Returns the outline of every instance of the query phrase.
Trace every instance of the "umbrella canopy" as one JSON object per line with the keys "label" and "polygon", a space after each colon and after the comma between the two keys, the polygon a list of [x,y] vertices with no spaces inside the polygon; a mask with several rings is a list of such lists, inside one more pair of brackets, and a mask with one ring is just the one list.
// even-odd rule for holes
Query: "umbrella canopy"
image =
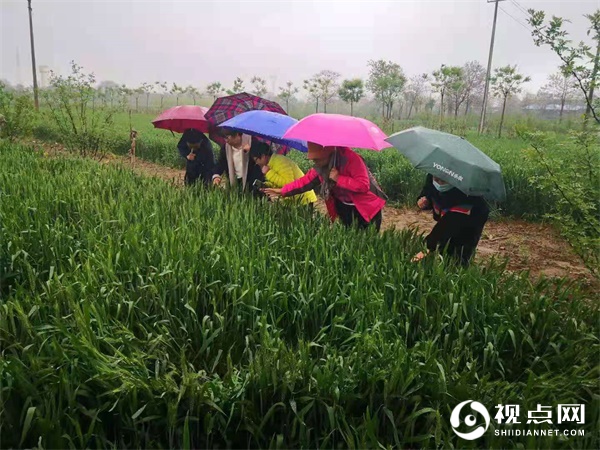
{"label": "umbrella canopy", "polygon": [[477,196],[484,196],[493,200],[505,200],[506,193],[500,166],[494,161],[462,137],[422,127],[415,127],[394,134],[386,140],[410,160],[415,167],[433,175],[445,181],[468,195]]}
{"label": "umbrella canopy", "polygon": [[289,116],[265,110],[253,110],[238,115],[222,123],[221,126],[250,135],[260,137],[275,143],[295,148],[303,152],[307,152],[307,146],[306,142],[283,138],[284,133],[292,126],[299,121]]}
{"label": "umbrella canopy", "polygon": [[370,149],[378,151],[391,146],[385,139],[387,137],[379,127],[366,119],[336,114],[320,114],[307,115],[283,135],[283,139],[292,139],[308,141],[324,146],[337,146]]}
{"label": "umbrella canopy", "polygon": [[195,129],[202,132],[209,132],[210,125],[204,115],[209,109],[199,106],[181,105],[169,109],[163,112],[155,119],[152,122],[155,128],[166,129],[175,132],[182,133],[188,129]]}
{"label": "umbrella canopy", "polygon": [[275,102],[267,100],[257,96],[244,93],[240,93],[229,96],[218,98],[211,107],[205,114],[206,120],[215,125],[220,125],[224,122],[242,113],[253,110],[265,110],[287,115],[285,111],[280,105]]}

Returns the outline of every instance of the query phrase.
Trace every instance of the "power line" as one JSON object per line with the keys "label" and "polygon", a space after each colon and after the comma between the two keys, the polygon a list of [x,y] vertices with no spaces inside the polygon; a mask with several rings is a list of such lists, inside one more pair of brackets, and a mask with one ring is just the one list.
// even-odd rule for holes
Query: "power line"
{"label": "power line", "polygon": [[529,12],[524,8],[515,0],[510,0],[513,5],[514,5],[522,12],[528,17],[529,17]]}
{"label": "power line", "polygon": [[513,16],[500,6],[500,10],[501,10],[507,15],[512,18],[512,19],[523,27],[529,32],[533,31],[528,26],[524,24],[519,20]]}

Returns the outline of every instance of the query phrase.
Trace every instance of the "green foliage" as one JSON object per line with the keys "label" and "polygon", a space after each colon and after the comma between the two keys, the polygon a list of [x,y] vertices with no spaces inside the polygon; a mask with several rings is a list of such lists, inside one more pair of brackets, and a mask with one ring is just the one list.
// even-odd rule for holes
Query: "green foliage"
{"label": "green foliage", "polygon": [[390,61],[380,60],[371,60],[368,62],[369,68],[369,78],[367,82],[367,88],[374,94],[376,99],[382,104],[383,117],[388,120],[392,118],[393,107],[395,102],[400,96],[403,90],[407,80],[400,65]]}
{"label": "green foliage", "polygon": [[364,86],[363,81],[359,78],[349,80],[344,80],[338,92],[339,97],[345,102],[350,103],[351,107],[351,115],[353,115],[353,105],[361,100],[364,96]]}
{"label": "green foliage", "polygon": [[593,14],[589,14],[585,16],[590,21],[590,27],[587,34],[595,41],[596,50],[582,41],[576,46],[572,45],[567,31],[562,28],[567,20],[554,16],[547,24],[545,12],[528,9],[530,16],[528,20],[533,29],[532,35],[537,46],[548,45],[562,61],[561,72],[565,74],[571,74],[577,82],[578,87],[585,96],[587,104],[586,118],[590,115],[600,124],[600,118],[598,98],[594,99],[593,92],[598,83],[600,72],[600,10],[596,10]]}
{"label": "green foliage", "polygon": [[215,190],[175,190],[159,180],[136,177],[130,171],[75,157],[44,159],[23,148],[4,146],[0,149],[0,227],[0,352],[2,436],[4,447],[83,448],[404,448],[457,448],[466,445],[450,430],[450,410],[464,399],[477,399],[491,410],[499,403],[519,404],[526,411],[537,405],[586,403],[585,437],[524,439],[495,436],[491,429],[476,443],[483,448],[598,448],[597,356],[599,349],[598,308],[568,284],[530,283],[525,276],[507,274],[495,265],[456,271],[433,259],[420,266],[409,262],[420,242],[408,232],[365,233],[346,230],[304,210],[243,199]]}
{"label": "green foliage", "polygon": [[554,210],[544,215],[554,222],[595,275],[600,275],[600,202],[600,149],[598,131],[588,131],[574,132],[567,138],[558,139],[550,134],[519,129],[519,133],[529,144],[533,150],[529,155],[529,161],[540,169],[541,174],[531,177],[532,184],[547,192],[548,195],[555,198]]}
{"label": "green foliage", "polygon": [[260,77],[256,76],[255,76],[250,80],[253,85],[252,93],[260,97],[264,96],[267,93],[266,80]]}
{"label": "green foliage", "polygon": [[501,118],[498,133],[498,137],[501,137],[502,130],[505,111],[507,99],[511,96],[521,92],[523,84],[530,81],[530,77],[519,74],[516,70],[516,66],[507,65],[507,66],[496,68],[490,79],[492,87],[492,92],[494,95],[503,99],[503,104]]}
{"label": "green foliage", "polygon": [[207,86],[207,93],[215,100],[223,93],[224,89],[220,82],[213,82]]}
{"label": "green foliage", "polygon": [[293,82],[288,81],[285,88],[280,87],[279,98],[285,101],[285,105],[286,105],[285,109],[288,114],[290,114],[289,105],[290,101],[299,90],[299,87],[294,87]]}
{"label": "green foliage", "polygon": [[[433,76],[434,80],[431,84],[434,89],[440,94],[440,119],[443,118],[445,108],[444,107],[444,99],[448,96],[459,96],[459,92],[463,91],[465,84],[463,69],[458,66],[447,66],[442,64],[439,70],[433,71]],[[461,105],[457,100],[458,105],[456,109]]]}
{"label": "green foliage", "polygon": [[14,140],[19,137],[27,136],[31,133],[34,114],[34,106],[29,92],[21,93],[8,90],[4,84],[0,83],[0,137]]}
{"label": "green foliage", "polygon": [[[67,77],[60,76],[53,73],[50,79],[50,88],[43,92],[44,105],[47,109],[47,117],[57,129],[60,136],[60,141],[70,149],[78,151],[83,155],[98,156],[105,152],[113,134],[114,116],[117,111],[124,101],[120,91],[112,90],[104,92],[99,92],[94,89],[95,79],[94,74],[86,74],[82,71],[82,67],[72,62],[72,73]],[[110,106],[106,100],[106,96],[110,96]],[[98,98],[105,106],[98,105]],[[115,102],[115,96],[117,96],[116,106],[112,106]]]}
{"label": "green foliage", "polygon": [[244,87],[244,82],[242,78],[238,77],[234,80],[234,83],[232,89],[226,91],[228,95],[233,95],[235,94],[244,92],[245,88]]}

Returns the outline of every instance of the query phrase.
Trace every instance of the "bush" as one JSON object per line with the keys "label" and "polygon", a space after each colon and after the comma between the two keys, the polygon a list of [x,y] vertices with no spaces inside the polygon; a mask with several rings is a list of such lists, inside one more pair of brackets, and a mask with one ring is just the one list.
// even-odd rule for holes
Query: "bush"
{"label": "bush", "polygon": [[0,137],[14,140],[18,137],[29,135],[31,132],[34,113],[34,106],[30,94],[26,92],[22,93],[18,93],[14,91],[9,91],[3,83],[0,83]]}
{"label": "bush", "polygon": [[124,97],[117,93],[117,101],[115,106],[115,93],[111,92],[111,107],[105,99],[106,95],[94,89],[95,79],[94,74],[85,74],[80,66],[72,62],[71,66],[72,72],[67,78],[52,73],[50,80],[50,88],[43,92],[43,97],[48,110],[48,118],[58,128],[60,140],[68,149],[78,151],[83,156],[97,156],[103,154],[111,142],[111,138],[114,128],[114,115],[119,109],[119,105],[123,105]]}
{"label": "bush", "polygon": [[554,209],[544,215],[555,223],[593,273],[599,275],[600,259],[600,203],[600,153],[598,145],[598,129],[593,129],[573,132],[566,138],[558,139],[554,134],[539,132],[532,132],[525,129],[518,129],[519,134],[532,146],[527,159],[539,169],[540,174],[529,178],[532,184],[554,198]]}

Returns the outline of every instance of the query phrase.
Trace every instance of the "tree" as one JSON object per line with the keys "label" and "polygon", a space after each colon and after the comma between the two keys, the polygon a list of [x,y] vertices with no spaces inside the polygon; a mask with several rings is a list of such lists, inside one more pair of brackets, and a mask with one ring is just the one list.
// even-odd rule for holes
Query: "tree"
{"label": "tree", "polygon": [[391,118],[394,102],[399,97],[403,90],[406,82],[406,78],[401,67],[397,64],[390,61],[380,60],[376,61],[370,60],[368,64],[370,68],[369,73],[369,78],[367,82],[368,89],[373,92],[377,100],[381,102],[383,114],[384,118],[389,119]]}
{"label": "tree", "polygon": [[280,88],[279,98],[280,98],[285,101],[286,107],[286,111],[289,115],[289,103],[292,98],[293,98],[294,94],[298,93],[299,89],[298,88],[293,86],[293,82],[289,81],[288,81],[285,88],[280,87],[279,90]]}
{"label": "tree", "polygon": [[209,95],[215,100],[223,93],[224,89],[221,83],[219,82],[213,82],[207,86],[206,92]]}
{"label": "tree", "polygon": [[134,94],[135,90],[127,87],[124,83],[118,88],[119,94],[120,96],[121,94],[126,101],[126,105],[122,105],[127,109],[129,109],[131,101],[131,98]]}
{"label": "tree", "polygon": [[253,88],[252,93],[257,96],[261,97],[265,95],[267,93],[266,80],[257,76],[254,76],[251,80],[252,85],[253,83]]}
{"label": "tree", "polygon": [[544,12],[528,9],[530,15],[528,22],[533,28],[532,35],[537,46],[548,45],[558,56],[562,62],[560,69],[562,73],[568,73],[573,76],[586,99],[586,123],[590,116],[598,123],[600,123],[600,99],[594,100],[594,90],[598,80],[600,61],[600,9],[591,14],[585,15],[591,25],[587,33],[596,43],[596,51],[592,53],[592,47],[581,41],[577,47],[572,45],[567,31],[563,29],[564,18],[554,16],[546,25]]}
{"label": "tree", "polygon": [[168,87],[166,82],[162,82],[159,81],[155,82],[155,87],[158,92],[160,96],[160,107],[161,111],[163,109],[163,105],[164,97],[168,92]]}
{"label": "tree", "polygon": [[239,93],[244,92],[243,80],[239,77],[237,77],[234,81],[234,83],[232,89],[228,90],[227,93],[229,95],[233,95]]}
{"label": "tree", "polygon": [[132,90],[132,95],[134,96],[135,102],[135,107],[137,113],[139,110],[139,99],[145,92],[144,86],[142,85]]}
{"label": "tree", "polygon": [[565,105],[567,101],[573,99],[579,91],[578,87],[574,83],[574,79],[569,73],[565,74],[559,71],[559,72],[552,74],[548,77],[548,83],[540,89],[540,97],[546,97],[550,99],[554,102],[560,102],[560,110],[559,121],[562,121],[563,114]]}
{"label": "tree", "polygon": [[308,80],[304,80],[303,85],[304,89],[307,90],[310,99],[314,101],[316,105],[315,108],[315,113],[318,113],[319,102],[320,96],[320,92],[318,80],[314,77]]}
{"label": "tree", "polygon": [[492,91],[495,96],[501,98],[503,102],[501,118],[498,134],[499,138],[501,135],[507,99],[512,95],[518,94],[522,89],[522,85],[526,82],[530,81],[530,78],[516,72],[517,67],[509,65],[495,69],[494,74],[490,79],[492,86]]}
{"label": "tree", "polygon": [[452,83],[448,86],[449,92],[449,96],[452,101],[452,105],[454,112],[454,117],[457,118],[459,108],[465,101],[467,97],[468,93],[468,87],[466,83],[464,71],[462,67],[456,67],[456,75]]}
{"label": "tree", "polygon": [[[97,90],[101,97],[103,105],[106,106],[107,102],[110,102],[110,106],[112,107],[114,103],[114,100],[118,95],[120,87],[116,82],[110,81],[102,81],[98,86]],[[77,73],[81,72],[81,67],[76,65],[72,61],[72,69],[73,73]]]}
{"label": "tree", "polygon": [[184,89],[184,93],[189,95],[191,96],[193,100],[193,104],[196,105],[196,99],[201,95],[198,89],[190,85]]}
{"label": "tree", "polygon": [[324,70],[315,75],[315,77],[317,84],[320,98],[322,102],[323,106],[323,112],[326,113],[327,111],[327,106],[336,95],[338,90],[337,80],[340,76],[340,74],[336,72],[328,70]]}
{"label": "tree", "polygon": [[150,96],[154,91],[154,85],[151,83],[143,82],[141,88],[146,96],[146,109],[149,109],[149,100]]}
{"label": "tree", "polygon": [[476,97],[483,96],[483,92],[485,84],[486,70],[478,61],[472,61],[467,63],[462,67],[465,92],[465,116],[468,114],[470,105],[471,105]]}
{"label": "tree", "polygon": [[405,90],[405,94],[406,100],[408,104],[408,108],[407,119],[410,119],[412,112],[413,108],[417,109],[422,100],[422,97],[425,91],[426,91],[429,75],[424,73],[424,74],[413,76],[408,83]]}
{"label": "tree", "polygon": [[177,85],[176,83],[172,83],[172,86],[169,92],[170,92],[171,95],[175,95],[176,99],[176,104],[178,107],[179,103],[179,97],[183,94],[184,94],[186,90],[181,86]]}
{"label": "tree", "polygon": [[444,108],[444,98],[448,95],[457,95],[464,83],[462,76],[462,68],[457,66],[447,66],[442,64],[439,70],[433,72],[434,81],[432,82],[432,86],[440,95],[440,120],[443,120]]}
{"label": "tree", "polygon": [[338,92],[339,97],[346,103],[350,103],[351,109],[351,114],[353,117],[353,105],[359,102],[364,96],[364,86],[363,81],[359,78],[355,78],[357,79],[344,80]]}

